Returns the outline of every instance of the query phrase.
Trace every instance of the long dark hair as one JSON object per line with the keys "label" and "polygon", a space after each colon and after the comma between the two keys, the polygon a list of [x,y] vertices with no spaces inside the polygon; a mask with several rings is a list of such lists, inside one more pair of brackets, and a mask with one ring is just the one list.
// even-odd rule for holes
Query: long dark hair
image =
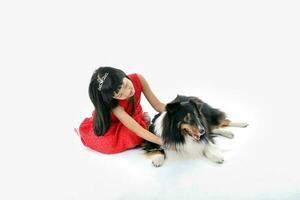
{"label": "long dark hair", "polygon": [[[111,121],[110,114],[113,109],[118,106],[118,100],[113,98],[114,93],[118,93],[123,83],[123,78],[126,77],[131,80],[122,70],[111,67],[100,67],[95,70],[91,78],[89,86],[89,96],[94,106],[93,121],[93,127],[94,133],[98,136],[102,136],[106,132],[110,125]],[[134,99],[132,96],[129,101],[132,107],[131,111],[133,115],[134,109]],[[102,85],[100,90],[99,88],[99,78],[105,78]]]}

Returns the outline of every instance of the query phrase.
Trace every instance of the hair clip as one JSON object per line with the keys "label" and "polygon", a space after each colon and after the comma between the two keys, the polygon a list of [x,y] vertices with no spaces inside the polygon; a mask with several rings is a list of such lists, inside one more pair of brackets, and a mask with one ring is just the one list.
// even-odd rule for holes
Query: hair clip
{"label": "hair clip", "polygon": [[98,90],[101,91],[102,86],[105,80],[109,73],[105,73],[103,77],[101,78],[98,73],[97,78],[97,80],[99,84]]}

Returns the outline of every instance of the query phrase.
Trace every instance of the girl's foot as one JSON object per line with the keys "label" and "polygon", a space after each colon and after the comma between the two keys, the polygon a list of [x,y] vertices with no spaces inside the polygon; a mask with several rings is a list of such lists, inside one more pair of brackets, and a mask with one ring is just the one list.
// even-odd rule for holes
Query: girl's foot
{"label": "girl's foot", "polygon": [[79,136],[80,136],[78,128],[74,128],[74,132]]}

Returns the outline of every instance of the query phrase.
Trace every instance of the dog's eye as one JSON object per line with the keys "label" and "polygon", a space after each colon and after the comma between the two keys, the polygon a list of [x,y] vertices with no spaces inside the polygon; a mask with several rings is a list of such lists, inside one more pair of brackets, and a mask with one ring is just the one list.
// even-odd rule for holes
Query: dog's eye
{"label": "dog's eye", "polygon": [[183,128],[182,131],[187,134],[189,133],[189,130],[185,128]]}

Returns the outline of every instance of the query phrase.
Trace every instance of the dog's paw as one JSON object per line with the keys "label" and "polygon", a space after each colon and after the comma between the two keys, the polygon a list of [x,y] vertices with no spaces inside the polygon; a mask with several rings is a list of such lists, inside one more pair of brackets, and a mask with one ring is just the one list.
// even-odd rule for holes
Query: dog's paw
{"label": "dog's paw", "polygon": [[223,164],[224,162],[224,158],[222,157],[217,158],[215,161],[217,164]]}
{"label": "dog's paw", "polygon": [[223,130],[223,133],[221,135],[227,138],[232,139],[234,138],[234,134],[230,131],[226,130]]}
{"label": "dog's paw", "polygon": [[232,133],[228,133],[228,135],[226,137],[230,139],[233,139],[234,138],[234,134]]}
{"label": "dog's paw", "polygon": [[245,128],[249,126],[249,124],[247,123],[240,123],[240,126],[243,128]]}
{"label": "dog's paw", "polygon": [[234,134],[233,133],[229,133],[227,136],[227,138],[232,139],[234,138]]}
{"label": "dog's paw", "polygon": [[224,162],[224,158],[220,152],[216,151],[206,151],[205,154],[206,157],[210,160],[216,163],[221,164]]}
{"label": "dog's paw", "polygon": [[222,129],[216,129],[212,130],[212,135],[216,135],[214,136],[220,135],[227,138],[232,139],[234,138],[234,134],[230,131]]}
{"label": "dog's paw", "polygon": [[216,152],[212,152],[212,154],[210,156],[210,160],[214,161],[215,163],[222,164],[224,161],[224,157],[220,154],[222,153]]}
{"label": "dog's paw", "polygon": [[224,163],[224,159],[223,156],[217,155],[213,155],[215,156],[210,157],[210,160],[218,164],[223,164]]}
{"label": "dog's paw", "polygon": [[158,154],[160,155],[157,155],[153,156],[152,161],[153,166],[158,167],[159,167],[163,164],[164,160],[164,155]]}

